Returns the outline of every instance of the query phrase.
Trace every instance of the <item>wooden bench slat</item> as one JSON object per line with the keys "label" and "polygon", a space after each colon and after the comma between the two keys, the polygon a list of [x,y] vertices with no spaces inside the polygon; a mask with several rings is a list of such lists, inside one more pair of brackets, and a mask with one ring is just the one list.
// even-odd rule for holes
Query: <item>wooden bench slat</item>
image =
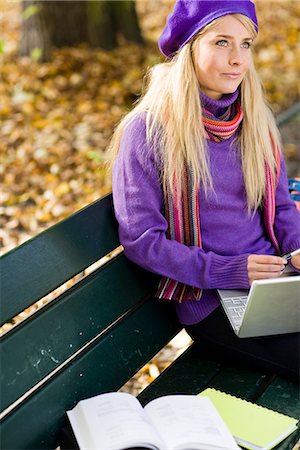
{"label": "wooden bench slat", "polygon": [[[36,314],[25,326],[21,326],[12,333],[8,333],[1,341],[2,365],[7,369],[1,373],[2,398],[0,408],[4,409],[93,338],[123,314],[144,298],[154,291],[156,284],[154,283],[155,277],[131,263],[123,255],[118,257],[82,281],[80,285],[75,286],[59,298]],[[118,283],[114,277],[118,272]],[[73,315],[70,321],[70,309]]]}
{"label": "wooden bench slat", "polygon": [[218,376],[210,383],[210,387],[214,388],[232,395],[251,401],[257,398],[262,387],[266,382],[267,377],[265,373],[256,371],[242,366],[229,363],[229,367],[224,367]]}
{"label": "wooden bench slat", "polygon": [[300,419],[300,391],[298,385],[280,377],[276,377],[260,397],[257,402],[259,404],[291,416]]}
{"label": "wooden bench slat", "polygon": [[1,306],[1,324],[5,323],[39,299],[43,297],[120,245],[117,230],[117,225],[112,212],[112,205],[111,194],[85,208],[50,228],[3,256],[0,261],[1,290],[5,295],[5,300]]}
{"label": "wooden bench slat", "polygon": [[141,393],[138,397],[141,403],[144,405],[150,401],[162,395],[183,394],[195,394],[203,390],[214,377],[218,374],[221,369],[221,364],[214,359],[202,358],[195,345],[193,344],[170,366],[144,390]]}
{"label": "wooden bench slat", "polygon": [[147,388],[140,394],[139,398],[144,404],[156,397],[162,392],[169,394],[182,393],[197,394],[209,386],[241,397],[247,399],[253,398],[260,389],[261,384],[265,382],[265,375],[259,372],[251,371],[244,369],[239,366],[227,366],[223,364],[216,358],[212,355],[208,356],[206,352],[201,351],[198,345],[194,344],[165,371]]}
{"label": "wooden bench slat", "polygon": [[2,448],[9,449],[31,449],[55,448],[57,444],[58,431],[64,423],[65,410],[73,408],[79,400],[104,392],[117,390],[167,343],[180,329],[175,317],[173,309],[168,305],[150,300],[114,329],[103,339],[85,354],[72,363],[67,369],[57,375],[32,397],[28,399],[14,411],[13,417],[7,416],[1,424]]}

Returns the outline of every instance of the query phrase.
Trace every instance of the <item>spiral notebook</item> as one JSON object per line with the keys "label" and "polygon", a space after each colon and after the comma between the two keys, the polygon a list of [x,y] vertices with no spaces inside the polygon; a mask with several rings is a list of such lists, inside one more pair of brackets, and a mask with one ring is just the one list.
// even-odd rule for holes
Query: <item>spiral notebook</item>
{"label": "spiral notebook", "polygon": [[208,388],[198,395],[209,397],[220,414],[222,418],[234,437],[237,443],[243,447],[250,450],[268,450],[273,448],[298,428],[298,419],[293,418],[233,396],[211,388]]}

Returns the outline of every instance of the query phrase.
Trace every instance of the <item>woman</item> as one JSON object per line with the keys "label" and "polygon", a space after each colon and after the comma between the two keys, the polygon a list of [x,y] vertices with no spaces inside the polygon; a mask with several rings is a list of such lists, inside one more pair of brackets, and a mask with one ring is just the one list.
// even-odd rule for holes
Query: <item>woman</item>
{"label": "woman", "polygon": [[[123,120],[117,129],[111,144],[113,166],[113,196],[120,237],[127,257],[143,267],[162,276],[156,297],[172,300],[180,320],[192,337],[209,350],[234,357],[298,380],[299,374],[299,335],[293,334],[251,339],[238,339],[230,329],[219,305],[216,288],[248,288],[255,279],[279,277],[287,262],[280,255],[300,248],[300,218],[294,204],[289,197],[285,165],[280,150],[280,137],[273,117],[264,99],[262,89],[253,64],[251,48],[257,34],[258,27],[254,4],[250,1],[202,1],[178,0],[159,40],[159,48],[169,61],[153,68],[146,93],[135,108]],[[300,270],[300,255],[291,260],[295,268]]]}

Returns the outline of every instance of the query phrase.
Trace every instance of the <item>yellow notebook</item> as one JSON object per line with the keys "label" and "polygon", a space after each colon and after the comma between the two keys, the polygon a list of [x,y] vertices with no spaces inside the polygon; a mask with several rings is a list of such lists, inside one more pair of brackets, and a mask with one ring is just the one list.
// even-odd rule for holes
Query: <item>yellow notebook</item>
{"label": "yellow notebook", "polygon": [[274,447],[293,432],[297,427],[298,420],[244,400],[214,389],[208,388],[198,395],[209,397],[219,412],[224,421],[239,445],[250,450],[268,450]]}

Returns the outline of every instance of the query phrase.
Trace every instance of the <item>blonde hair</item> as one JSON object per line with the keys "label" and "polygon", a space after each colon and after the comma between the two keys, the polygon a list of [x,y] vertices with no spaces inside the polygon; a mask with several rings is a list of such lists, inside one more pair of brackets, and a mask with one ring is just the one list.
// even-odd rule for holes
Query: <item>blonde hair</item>
{"label": "blonde hair", "polygon": [[[181,182],[186,166],[193,174],[194,182],[202,187],[206,194],[213,186],[209,166],[204,126],[202,120],[202,110],[199,93],[199,84],[194,67],[192,51],[195,42],[221,19],[217,19],[204,28],[194,39],[187,44],[176,54],[172,60],[155,66],[151,70],[147,89],[135,107],[120,123],[116,129],[109,147],[110,160],[113,165],[118,153],[123,132],[126,126],[141,112],[146,112],[146,135],[148,144],[153,145],[157,159],[160,163],[160,174],[163,188],[165,193],[168,186],[181,192],[182,188]],[[265,193],[265,163],[269,165],[271,172],[275,174],[276,161],[274,154],[274,146],[280,147],[279,133],[273,116],[265,100],[261,84],[253,64],[241,84],[241,102],[244,114],[241,131],[239,139],[244,180],[247,197],[248,211],[255,210],[262,204]],[[245,16],[235,13],[234,16],[249,30],[254,38],[256,34],[253,23]]]}

